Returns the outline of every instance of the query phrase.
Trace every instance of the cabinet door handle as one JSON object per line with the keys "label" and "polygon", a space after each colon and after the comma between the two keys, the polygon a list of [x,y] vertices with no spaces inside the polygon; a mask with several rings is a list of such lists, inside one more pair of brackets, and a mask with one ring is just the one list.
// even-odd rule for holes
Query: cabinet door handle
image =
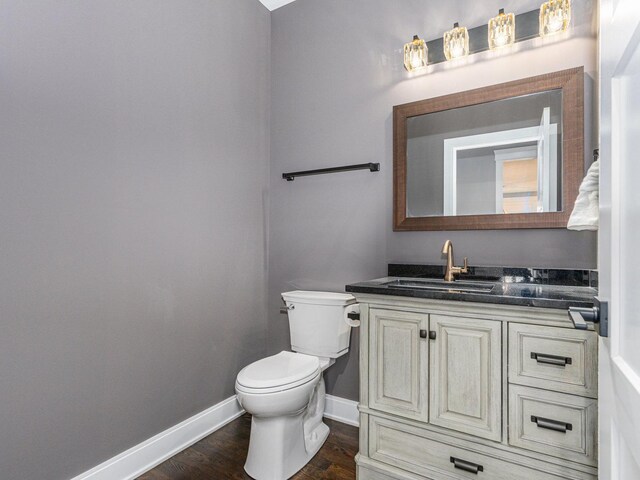
{"label": "cabinet door handle", "polygon": [[478,472],[483,472],[483,466],[481,465],[470,462],[460,459],[454,457],[450,457],[450,462],[453,463],[455,468],[463,470],[471,473],[478,474]]}
{"label": "cabinet door handle", "polygon": [[423,339],[427,338],[427,330],[422,329],[420,331],[419,330],[420,338],[424,338]]}
{"label": "cabinet door handle", "polygon": [[531,416],[531,421],[537,425],[538,427],[565,433],[572,430],[572,424],[545,418],[535,416]]}
{"label": "cabinet door handle", "polygon": [[536,360],[539,363],[560,366],[564,367],[564,366],[572,364],[572,358],[540,353],[531,352],[531,358]]}
{"label": "cabinet door handle", "polygon": [[429,339],[434,340],[436,339],[436,331],[429,331]]}

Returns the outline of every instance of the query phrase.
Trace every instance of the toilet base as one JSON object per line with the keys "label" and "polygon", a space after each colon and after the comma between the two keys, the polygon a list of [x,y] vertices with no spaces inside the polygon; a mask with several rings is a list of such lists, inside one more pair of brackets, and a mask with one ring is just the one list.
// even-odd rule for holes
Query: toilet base
{"label": "toilet base", "polygon": [[301,411],[292,415],[277,417],[266,417],[252,416],[251,433],[248,454],[244,469],[248,475],[257,480],[281,480],[288,479],[305,466],[323,445],[329,434],[329,427],[321,421],[324,412],[325,394],[324,380],[321,378],[313,394],[308,407]]}

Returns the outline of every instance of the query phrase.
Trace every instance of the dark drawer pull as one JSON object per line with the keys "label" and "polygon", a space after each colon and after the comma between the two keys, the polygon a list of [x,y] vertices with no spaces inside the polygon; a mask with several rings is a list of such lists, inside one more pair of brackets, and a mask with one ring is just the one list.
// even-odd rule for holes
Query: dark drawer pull
{"label": "dark drawer pull", "polygon": [[544,418],[535,416],[531,416],[531,421],[537,425],[538,427],[565,433],[572,430],[572,424]]}
{"label": "dark drawer pull", "polygon": [[454,457],[450,457],[450,462],[453,463],[455,468],[459,469],[476,474],[479,472],[483,472],[483,466],[481,465],[470,462],[460,459]]}
{"label": "dark drawer pull", "polygon": [[428,334],[427,330],[423,329],[419,330],[420,338],[426,339]]}
{"label": "dark drawer pull", "polygon": [[558,356],[554,355],[531,352],[531,358],[536,360],[539,363],[554,365],[559,366],[571,365],[572,361],[571,357],[566,357]]}

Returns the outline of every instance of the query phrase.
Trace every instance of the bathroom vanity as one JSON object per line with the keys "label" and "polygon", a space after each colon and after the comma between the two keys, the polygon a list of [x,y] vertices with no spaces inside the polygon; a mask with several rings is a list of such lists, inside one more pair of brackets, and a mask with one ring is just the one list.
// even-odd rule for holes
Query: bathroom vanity
{"label": "bathroom vanity", "polygon": [[356,460],[359,480],[462,479],[521,480],[597,479],[597,334],[590,322],[587,330],[577,330],[566,312],[569,307],[593,307],[597,281],[595,271],[473,268],[465,280],[443,282],[442,267],[389,265],[389,277],[350,285],[345,289],[357,297],[361,309],[360,356],[360,450]]}

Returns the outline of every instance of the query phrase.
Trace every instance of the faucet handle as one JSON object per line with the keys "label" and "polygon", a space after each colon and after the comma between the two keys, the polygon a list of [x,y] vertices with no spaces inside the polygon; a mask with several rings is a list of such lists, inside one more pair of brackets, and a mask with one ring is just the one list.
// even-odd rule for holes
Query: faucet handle
{"label": "faucet handle", "polygon": [[464,257],[464,263],[463,261],[464,266],[461,270],[461,273],[468,273],[468,257]]}

